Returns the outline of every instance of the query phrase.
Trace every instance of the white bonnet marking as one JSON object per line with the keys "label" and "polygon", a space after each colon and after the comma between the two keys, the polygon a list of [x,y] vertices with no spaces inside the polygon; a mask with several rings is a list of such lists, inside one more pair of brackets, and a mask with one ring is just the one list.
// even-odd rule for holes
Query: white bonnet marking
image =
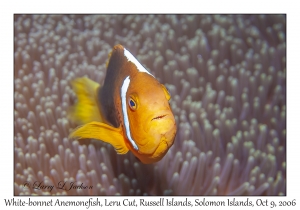
{"label": "white bonnet marking", "polygon": [[128,60],[129,61],[130,61],[135,64],[137,68],[140,72],[144,72],[149,74],[150,75],[154,77],[151,73],[144,68],[140,63],[128,50],[124,48],[124,55]]}
{"label": "white bonnet marking", "polygon": [[130,78],[128,75],[124,80],[121,89],[121,99],[123,115],[125,128],[126,129],[126,133],[127,137],[134,148],[136,150],[138,150],[138,147],[133,139],[132,139],[130,131],[130,127],[128,117],[127,110],[126,95],[130,82]]}

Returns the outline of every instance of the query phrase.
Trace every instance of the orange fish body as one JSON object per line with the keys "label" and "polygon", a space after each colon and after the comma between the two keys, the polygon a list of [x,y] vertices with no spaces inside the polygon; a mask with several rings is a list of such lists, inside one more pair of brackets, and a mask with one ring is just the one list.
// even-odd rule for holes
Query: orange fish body
{"label": "orange fish body", "polygon": [[88,138],[101,140],[111,144],[119,154],[125,154],[129,150],[145,164],[153,163],[159,161],[173,144],[177,129],[175,119],[169,104],[170,95],[165,86],[159,83],[133,56],[130,52],[120,45],[116,45],[111,52],[107,68],[107,74],[104,83],[102,87],[98,84],[86,78],[79,78],[72,82],[73,88],[78,97],[78,102],[71,110],[70,115],[71,119],[83,125],[75,129],[70,135],[71,138],[83,139]]}

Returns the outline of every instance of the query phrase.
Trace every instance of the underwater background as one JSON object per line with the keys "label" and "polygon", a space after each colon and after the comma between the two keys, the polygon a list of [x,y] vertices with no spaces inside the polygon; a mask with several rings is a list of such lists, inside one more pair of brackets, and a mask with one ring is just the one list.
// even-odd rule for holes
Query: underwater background
{"label": "underwater background", "polygon": [[[153,195],[286,195],[286,15],[14,15],[14,195],[21,195]],[[77,126],[67,119],[67,109],[77,101],[75,95],[71,88],[70,81],[78,77],[86,76],[102,85],[106,74],[105,63],[114,44],[122,44],[162,83],[166,85],[172,96],[170,103],[177,122],[178,129],[174,144],[163,159],[156,164],[144,165],[130,152],[125,155],[118,155],[110,145],[95,140],[73,141],[68,139],[69,132]],[[24,183],[32,183],[36,181],[55,186],[61,181],[69,183],[73,182],[94,187],[90,189],[73,189],[68,191],[59,189],[34,189],[30,187],[24,187]]]}

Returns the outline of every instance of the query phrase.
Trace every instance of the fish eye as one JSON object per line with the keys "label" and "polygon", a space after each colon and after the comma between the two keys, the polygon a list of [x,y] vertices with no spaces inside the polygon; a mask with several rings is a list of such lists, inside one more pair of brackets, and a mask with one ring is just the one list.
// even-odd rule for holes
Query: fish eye
{"label": "fish eye", "polygon": [[130,109],[134,111],[137,109],[137,105],[135,101],[131,98],[130,98],[128,102],[129,104]]}

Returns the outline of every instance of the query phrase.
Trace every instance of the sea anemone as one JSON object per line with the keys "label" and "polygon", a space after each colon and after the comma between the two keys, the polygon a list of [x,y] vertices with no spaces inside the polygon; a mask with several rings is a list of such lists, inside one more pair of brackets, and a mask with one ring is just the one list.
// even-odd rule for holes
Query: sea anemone
{"label": "sea anemone", "polygon": [[[14,195],[21,195],[153,195],[286,195],[286,15],[14,15]],[[76,102],[76,97],[70,86],[70,81],[78,77],[87,76],[102,85],[106,74],[105,62],[108,58],[108,54],[115,44],[123,44],[162,83],[166,84],[172,96],[170,103],[178,125],[177,135],[174,144],[163,159],[156,164],[144,165],[130,153],[118,156],[110,145],[95,140],[73,141],[68,139],[69,132],[77,126],[67,118],[67,109]],[[81,184],[92,187],[67,190],[56,188],[60,182]],[[56,186],[51,190],[40,186]]]}

